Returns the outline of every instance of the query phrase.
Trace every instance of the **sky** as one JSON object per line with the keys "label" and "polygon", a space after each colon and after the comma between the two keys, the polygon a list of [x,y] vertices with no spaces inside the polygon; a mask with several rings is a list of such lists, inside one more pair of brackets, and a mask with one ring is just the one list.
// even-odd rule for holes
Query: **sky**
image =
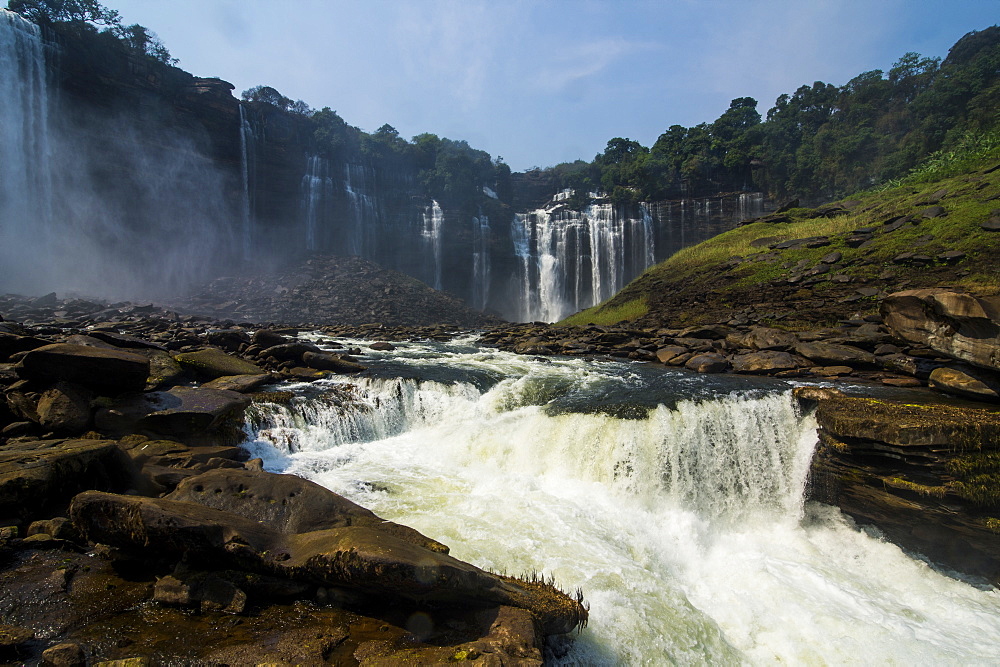
{"label": "sky", "polygon": [[268,85],[315,108],[330,107],[349,123],[370,132],[389,122],[406,139],[425,132],[460,140],[500,157],[516,171],[580,159],[592,160],[612,137],[627,137],[649,146],[671,125],[691,126],[716,120],[736,97],[754,97],[763,116],[781,94],[818,80],[840,86],[864,71],[888,68],[907,51],[942,58],[963,34],[1000,23],[1000,0],[361,0],[104,0],[105,6],[118,10],[125,24],[139,23],[157,34],[182,68],[197,76],[222,78],[236,85],[236,94],[255,85]]}

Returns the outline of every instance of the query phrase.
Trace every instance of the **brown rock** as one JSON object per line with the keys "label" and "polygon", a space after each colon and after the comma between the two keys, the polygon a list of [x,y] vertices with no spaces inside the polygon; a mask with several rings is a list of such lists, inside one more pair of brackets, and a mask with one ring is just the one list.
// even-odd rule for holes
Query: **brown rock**
{"label": "brown rock", "polygon": [[20,377],[45,383],[64,381],[82,385],[98,392],[115,394],[128,391],[141,391],[145,386],[150,369],[149,361],[141,355],[123,351],[70,344],[53,344],[37,348],[27,353],[16,367]]}
{"label": "brown rock", "polygon": [[792,355],[786,352],[771,350],[764,350],[747,354],[734,356],[732,360],[733,371],[738,373],[761,374],[770,374],[782,371],[794,369],[798,367]]}
{"label": "brown rock", "polygon": [[91,413],[91,402],[94,398],[93,393],[81,386],[65,382],[61,382],[46,390],[40,397],[37,408],[40,424],[46,428],[54,431],[68,433],[79,433],[85,431],[90,423]]}
{"label": "brown rock", "polygon": [[729,366],[729,362],[723,355],[716,353],[699,354],[689,359],[685,364],[685,368],[701,373],[720,373],[725,371]]}
{"label": "brown rock", "polygon": [[929,387],[944,392],[976,400],[992,402],[1000,402],[1000,394],[996,387],[996,383],[988,383],[984,381],[955,368],[940,367],[933,370],[929,377]]}

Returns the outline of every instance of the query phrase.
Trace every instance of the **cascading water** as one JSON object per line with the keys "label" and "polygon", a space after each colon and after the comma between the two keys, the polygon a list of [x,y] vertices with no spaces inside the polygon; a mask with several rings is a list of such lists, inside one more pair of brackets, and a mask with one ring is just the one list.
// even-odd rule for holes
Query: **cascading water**
{"label": "cascading water", "polygon": [[485,309],[489,303],[491,272],[491,238],[490,221],[480,208],[477,216],[472,218],[473,245],[472,282],[472,306],[481,310]]}
{"label": "cascading water", "polygon": [[344,189],[351,207],[351,223],[347,235],[347,249],[349,254],[366,257],[372,257],[371,237],[380,217],[378,202],[372,187],[373,173],[371,168],[355,164],[344,164]]}
{"label": "cascading water", "polygon": [[48,247],[46,236],[50,230],[52,192],[48,120],[48,101],[44,49],[38,26],[7,10],[0,8],[0,284],[8,284],[25,267],[25,260],[36,266],[40,258],[26,258],[20,235],[26,233],[32,235],[34,245]]}
{"label": "cascading water", "polygon": [[330,173],[329,160],[318,156],[309,156],[307,160],[307,170],[302,182],[302,205],[304,221],[306,250],[315,251],[318,246],[317,234],[321,224],[326,218],[327,207],[331,205],[334,187],[334,183]]}
{"label": "cascading water", "polygon": [[264,458],[268,469],[305,475],[395,521],[406,523],[452,547],[452,555],[496,571],[545,573],[567,589],[582,588],[591,606],[590,623],[558,664],[667,664],[672,663],[963,664],[995,661],[995,638],[1000,630],[1000,594],[949,578],[850,525],[833,507],[802,504],[805,482],[816,437],[814,420],[798,412],[786,384],[762,381],[753,391],[726,377],[693,376],[676,370],[574,359],[537,360],[476,348],[467,341],[447,345],[409,344],[388,355],[371,351],[367,362],[374,377],[327,381],[318,395],[316,385],[292,387],[304,395],[289,406],[263,405],[245,447]]}
{"label": "cascading water", "polygon": [[425,208],[423,215],[423,227],[421,235],[425,251],[432,262],[430,272],[431,279],[429,283],[436,289],[442,289],[442,233],[444,217],[442,209],[436,200],[432,200],[431,206]]}
{"label": "cascading water", "polygon": [[253,254],[254,236],[254,215],[253,196],[255,181],[255,138],[252,126],[247,116],[244,104],[239,104],[240,118],[241,173],[242,177],[241,220],[241,241],[244,260],[250,260]]}
{"label": "cascading water", "polygon": [[524,214],[516,214],[512,224],[512,238],[521,266],[521,299],[516,312],[507,314],[513,319],[555,321],[608,299],[621,289],[633,278],[654,263],[656,254],[653,219],[646,205],[641,206],[642,217],[633,218],[623,215],[621,209],[609,203],[593,203],[580,213],[557,204],[569,197],[568,191],[558,194],[549,207]]}

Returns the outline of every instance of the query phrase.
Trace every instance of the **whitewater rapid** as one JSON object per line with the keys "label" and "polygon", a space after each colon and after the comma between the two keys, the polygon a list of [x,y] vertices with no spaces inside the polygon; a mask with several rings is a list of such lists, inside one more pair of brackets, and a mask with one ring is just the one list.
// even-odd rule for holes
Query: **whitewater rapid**
{"label": "whitewater rapid", "polygon": [[255,410],[245,446],[272,471],[303,475],[377,512],[449,545],[454,556],[497,572],[543,572],[566,590],[582,589],[591,607],[590,623],[558,664],[996,664],[1000,621],[1000,596],[995,589],[951,578],[848,522],[835,508],[803,502],[816,425],[792,400],[789,386],[775,381],[699,376],[652,366],[578,359],[534,359],[477,347],[468,339],[449,344],[409,343],[390,353],[368,352],[369,376],[289,386],[301,396],[290,405],[267,404]]}

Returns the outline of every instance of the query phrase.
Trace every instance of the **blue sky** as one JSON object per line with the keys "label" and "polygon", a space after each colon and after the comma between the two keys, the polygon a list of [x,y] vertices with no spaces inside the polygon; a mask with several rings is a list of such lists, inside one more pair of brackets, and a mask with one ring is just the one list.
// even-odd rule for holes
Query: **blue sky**
{"label": "blue sky", "polygon": [[691,125],[716,119],[735,97],[754,96],[763,115],[779,95],[816,80],[841,85],[864,70],[887,69],[906,51],[941,57],[964,34],[1000,22],[1000,0],[662,0],[658,1],[480,0],[105,0],[104,5],[119,10],[125,23],[139,23],[157,33],[181,67],[199,76],[216,76],[234,83],[238,92],[258,84],[270,85],[288,97],[335,109],[349,123],[371,131],[388,122],[408,138],[425,131],[460,140],[501,157],[516,171],[576,159],[592,159],[613,136],[624,136],[649,146],[670,124]]}

